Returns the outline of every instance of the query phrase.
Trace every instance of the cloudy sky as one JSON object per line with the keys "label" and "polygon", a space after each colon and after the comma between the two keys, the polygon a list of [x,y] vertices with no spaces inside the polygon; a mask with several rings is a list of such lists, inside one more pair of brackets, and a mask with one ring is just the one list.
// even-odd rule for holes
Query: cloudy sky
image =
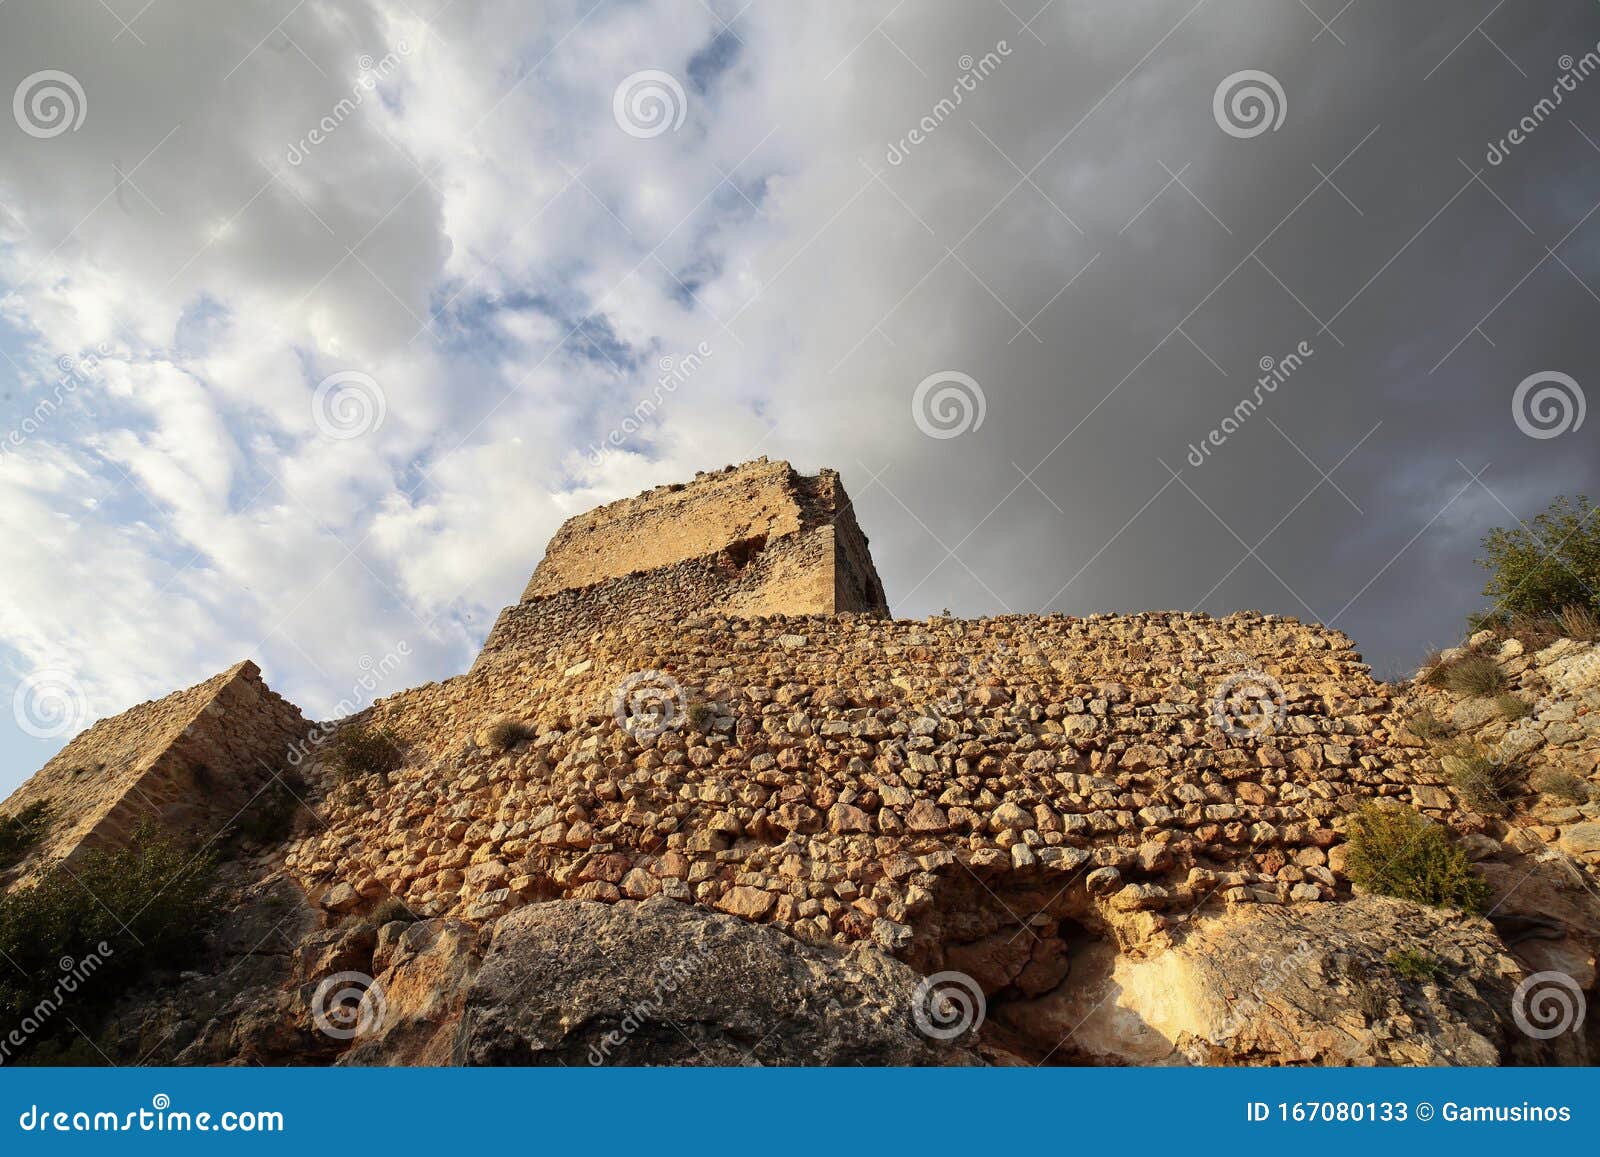
{"label": "cloudy sky", "polygon": [[1405,669],[1482,605],[1478,539],[1564,493],[1600,492],[1600,417],[1577,421],[1600,370],[1600,54],[1600,13],[1593,2],[1306,0],[879,0],[850,6],[731,0],[527,4],[446,0],[7,0],[0,16],[0,273],[0,694],[0,790],[16,785],[82,724],[254,657],[272,684],[318,718],[366,698],[365,673],[389,669],[380,692],[461,672],[563,518],[594,504],[761,454],[842,469],[897,614],[1256,608],[1329,622],[1351,633],[1381,674]]}

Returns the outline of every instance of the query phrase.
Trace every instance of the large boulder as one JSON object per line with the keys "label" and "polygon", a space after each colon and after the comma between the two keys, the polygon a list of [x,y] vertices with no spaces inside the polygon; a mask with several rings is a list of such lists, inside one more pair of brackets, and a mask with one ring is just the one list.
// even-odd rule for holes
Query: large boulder
{"label": "large boulder", "polygon": [[1091,945],[1074,959],[1071,979],[1049,995],[1032,1001],[1008,1002],[992,1010],[996,1037],[1028,1056],[1048,1046],[1049,1060],[1122,1064],[1488,1065],[1526,1063],[1586,1063],[1586,1046],[1578,1030],[1544,1041],[1520,1029],[1513,1010],[1525,968],[1509,956],[1487,920],[1369,895],[1346,903],[1282,907],[1247,905],[1194,920],[1173,946],[1143,959],[1117,953],[1110,944]]}
{"label": "large boulder", "polygon": [[472,1065],[934,1065],[976,1062],[963,1040],[932,1040],[919,1033],[913,1011],[920,975],[869,946],[845,953],[800,942],[775,929],[656,897],[640,903],[548,902],[521,908],[496,923],[483,963],[469,989],[455,1048],[456,1062]]}

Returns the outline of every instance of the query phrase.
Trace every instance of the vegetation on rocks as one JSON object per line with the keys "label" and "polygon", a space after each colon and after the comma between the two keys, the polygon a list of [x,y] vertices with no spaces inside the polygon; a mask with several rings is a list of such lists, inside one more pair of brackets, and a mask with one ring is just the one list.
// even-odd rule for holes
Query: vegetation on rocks
{"label": "vegetation on rocks", "polygon": [[49,805],[42,800],[26,806],[14,815],[0,817],[0,871],[13,866],[38,842],[48,828],[49,820]]}
{"label": "vegetation on rocks", "polygon": [[1510,798],[1517,793],[1523,770],[1517,765],[1493,755],[1474,742],[1462,740],[1441,748],[1440,761],[1443,771],[1468,805],[1485,814],[1502,815],[1508,810]]}
{"label": "vegetation on rocks", "polygon": [[216,861],[208,852],[197,853],[145,822],[133,834],[127,846],[111,852],[90,852],[71,868],[51,872],[33,886],[14,891],[0,901],[0,954],[11,964],[0,972],[0,1015],[8,1024],[21,1025],[29,1044],[86,1032],[132,983],[156,970],[182,968],[199,950],[211,913]]}
{"label": "vegetation on rocks", "polygon": [[1501,716],[1508,721],[1514,721],[1532,716],[1534,709],[1533,705],[1526,699],[1518,695],[1506,693],[1496,697],[1495,705]]}
{"label": "vegetation on rocks", "polygon": [[417,921],[418,917],[400,898],[391,896],[384,899],[375,907],[367,920],[373,927],[380,928],[387,924],[398,921],[409,923]]}
{"label": "vegetation on rocks", "polygon": [[1474,872],[1464,851],[1452,840],[1447,830],[1411,808],[1369,803],[1350,816],[1347,871],[1351,881],[1367,891],[1436,906],[1458,908],[1470,912],[1478,912],[1487,896],[1489,886]]}
{"label": "vegetation on rocks", "polygon": [[491,751],[504,752],[531,737],[534,731],[524,720],[510,715],[502,715],[493,719],[483,727],[482,736],[485,746]]}
{"label": "vegetation on rocks", "polygon": [[1424,708],[1416,712],[1408,721],[1407,725],[1409,730],[1420,739],[1430,742],[1447,738],[1453,734],[1453,727],[1447,722],[1441,719],[1430,710]]}
{"label": "vegetation on rocks", "polygon": [[1400,948],[1389,951],[1386,960],[1389,966],[1402,978],[1420,983],[1439,978],[1443,972],[1441,965],[1433,956],[1421,950],[1413,948]]}
{"label": "vegetation on rocks", "polygon": [[399,768],[403,761],[403,751],[397,738],[386,728],[357,724],[341,728],[332,740],[325,761],[345,783],[373,777],[385,782],[388,774]]}
{"label": "vegetation on rocks", "polygon": [[1539,792],[1552,795],[1575,804],[1582,804],[1588,802],[1591,791],[1586,780],[1569,772],[1554,768],[1546,768],[1539,773],[1532,779],[1532,786]]}
{"label": "vegetation on rocks", "polygon": [[1499,695],[1505,691],[1508,683],[1505,673],[1492,657],[1469,649],[1461,654],[1434,663],[1423,677],[1423,682],[1429,686],[1444,689],[1463,696],[1484,697]]}

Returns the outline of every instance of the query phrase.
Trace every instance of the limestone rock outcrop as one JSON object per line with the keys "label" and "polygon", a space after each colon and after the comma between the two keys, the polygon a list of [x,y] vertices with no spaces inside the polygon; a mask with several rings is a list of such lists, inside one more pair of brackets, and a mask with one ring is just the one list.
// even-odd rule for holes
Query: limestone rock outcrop
{"label": "limestone rock outcrop", "polygon": [[978,1058],[959,1041],[935,1041],[917,1032],[913,1012],[919,974],[871,947],[845,953],[801,943],[771,929],[660,898],[635,903],[552,902],[529,906],[499,921],[465,1002],[455,1059],[464,1064],[672,1065],[916,1065],[972,1063]]}

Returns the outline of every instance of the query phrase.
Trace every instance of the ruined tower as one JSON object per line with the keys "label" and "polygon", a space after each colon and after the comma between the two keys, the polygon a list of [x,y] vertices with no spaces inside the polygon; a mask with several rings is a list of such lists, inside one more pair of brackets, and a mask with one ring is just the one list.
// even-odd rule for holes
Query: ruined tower
{"label": "ruined tower", "polygon": [[788,462],[763,458],[605,505],[568,520],[552,539],[518,603],[503,610],[479,657],[478,666],[493,658],[558,642],[580,633],[642,618],[673,619],[716,611],[742,615],[859,613],[887,618],[887,602],[862,532],[836,471],[825,469],[810,477],[797,473]]}

